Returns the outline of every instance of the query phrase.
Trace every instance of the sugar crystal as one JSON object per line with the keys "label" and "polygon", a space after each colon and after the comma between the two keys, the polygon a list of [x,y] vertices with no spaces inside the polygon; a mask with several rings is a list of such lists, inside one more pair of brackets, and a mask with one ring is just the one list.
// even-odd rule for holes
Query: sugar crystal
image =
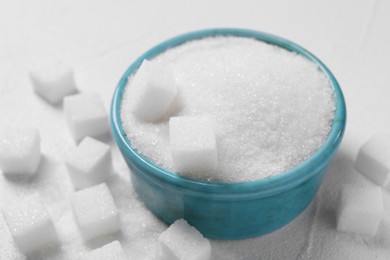
{"label": "sugar crystal", "polygon": [[[215,133],[218,138],[218,166],[212,180],[232,182],[253,180],[279,174],[294,167],[312,155],[325,141],[329,133],[335,109],[333,93],[326,75],[319,70],[316,64],[297,54],[269,44],[251,39],[239,37],[211,37],[192,41],[164,52],[150,61],[172,68],[179,88],[181,105],[180,110],[176,111],[175,116],[211,116],[215,129]],[[121,117],[125,131],[133,146],[141,153],[159,165],[174,172],[174,166],[169,143],[169,127],[168,120],[153,124],[138,119],[131,111],[131,88],[133,83],[130,77],[124,93],[121,108]]]}

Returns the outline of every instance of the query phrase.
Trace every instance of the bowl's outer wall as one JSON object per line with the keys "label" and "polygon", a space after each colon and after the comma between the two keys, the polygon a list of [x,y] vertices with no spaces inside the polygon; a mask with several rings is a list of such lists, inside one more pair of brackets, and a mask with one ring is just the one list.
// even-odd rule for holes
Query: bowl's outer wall
{"label": "bowl's outer wall", "polygon": [[311,178],[299,186],[282,193],[269,197],[251,198],[247,200],[236,200],[234,196],[218,197],[214,197],[212,193],[203,197],[193,193],[188,193],[184,191],[168,185],[159,180],[146,175],[130,161],[126,160],[132,172],[132,182],[136,192],[139,197],[152,212],[169,225],[179,218],[185,218],[189,223],[195,227],[205,236],[209,238],[230,240],[250,238],[265,234],[273,231],[287,224],[303,211],[310,203],[314,197],[326,171],[326,167],[320,169],[316,169],[317,173]]}
{"label": "bowl's outer wall", "polygon": [[[313,199],[325,174],[326,170],[340,143],[345,130],[346,118],[346,109],[343,95],[335,78],[322,62],[301,47],[282,38],[264,33],[240,29],[210,29],[181,35],[162,43],[151,49],[134,62],[127,70],[121,79],[114,95],[111,111],[111,124],[116,142],[131,171],[133,186],[139,197],[152,212],[166,223],[171,224],[177,219],[183,218],[209,238],[222,239],[242,239],[262,235],[273,231],[289,223],[307,207]],[[121,125],[119,110],[124,88],[127,83],[127,79],[140,65],[144,58],[150,59],[169,48],[179,45],[189,40],[199,39],[217,35],[228,35],[250,37],[276,45],[289,50],[297,52],[314,62],[328,75],[335,93],[336,109],[330,136],[322,148],[314,155],[297,167],[281,175],[267,179],[247,183],[227,184],[196,182],[164,172],[133,149]]]}

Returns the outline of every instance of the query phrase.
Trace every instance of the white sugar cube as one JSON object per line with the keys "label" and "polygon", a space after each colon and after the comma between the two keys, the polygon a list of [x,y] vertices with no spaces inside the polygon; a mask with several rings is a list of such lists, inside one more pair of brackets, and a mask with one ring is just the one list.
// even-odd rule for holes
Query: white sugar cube
{"label": "white sugar cube", "polygon": [[64,99],[64,109],[68,125],[73,136],[76,141],[78,141],[87,136],[96,137],[106,134],[109,130],[108,121],[108,115],[106,110],[100,97],[97,93],[85,93],[72,96],[69,96]]}
{"label": "white sugar cube", "polygon": [[80,189],[96,185],[104,182],[112,171],[112,163],[110,147],[106,144],[92,138],[86,136],[80,143],[76,149],[70,153],[66,160],[66,164],[70,178],[76,189]]}
{"label": "white sugar cube", "polygon": [[166,260],[205,260],[210,259],[211,250],[211,246],[208,239],[204,238],[200,232],[193,227],[188,224],[185,220],[179,219],[173,223],[170,227],[159,236],[159,245],[160,255],[161,259]]}
{"label": "white sugar cube", "polygon": [[0,167],[5,174],[10,174],[26,175],[30,176],[35,174],[41,159],[40,142],[40,138],[38,130],[34,128],[30,128],[26,127],[22,128],[10,127],[0,127]]}
{"label": "white sugar cube", "polygon": [[382,220],[384,208],[383,203],[382,190],[379,186],[365,187],[360,187],[352,185],[345,185],[341,192],[338,211],[338,216],[337,229],[342,231],[363,234],[370,236],[374,236]]}
{"label": "white sugar cube", "polygon": [[43,98],[49,102],[53,104],[59,103],[66,96],[72,94],[76,92],[76,88],[73,76],[73,72],[71,68],[62,62],[56,59],[52,58],[48,58],[43,60],[35,65],[30,71],[30,77],[33,84],[34,91]]}
{"label": "white sugar cube", "polygon": [[360,148],[356,161],[355,165],[356,169],[377,184],[381,186],[387,185],[390,181],[390,135],[382,134],[376,134],[370,139]]}
{"label": "white sugar cube", "polygon": [[173,103],[178,93],[178,91],[173,73],[170,69],[157,63],[151,63],[145,59],[142,64],[132,79],[132,88],[131,90],[133,94],[132,111],[140,119],[153,122],[161,119],[166,114]]}
{"label": "white sugar cube", "polygon": [[182,117],[171,117],[169,123],[170,146],[171,150],[174,169],[182,174],[186,174],[190,173],[192,176],[199,175],[211,175],[217,167],[218,162],[217,155],[217,151],[215,134],[211,120],[207,117],[195,117],[186,116]]}
{"label": "white sugar cube", "polygon": [[16,244],[22,253],[29,254],[46,247],[58,243],[58,237],[54,226],[50,216],[48,213],[46,208],[42,202],[41,202],[38,194],[33,194],[28,197],[4,210],[4,215],[10,231]]}
{"label": "white sugar cube", "polygon": [[87,241],[91,239],[113,233],[119,230],[120,225],[118,211],[113,198],[106,184],[104,183],[76,192],[73,197],[72,202],[73,210],[77,224],[84,239]]}
{"label": "white sugar cube", "polygon": [[120,243],[118,241],[114,241],[108,244],[107,244],[100,248],[96,249],[92,251],[80,258],[80,260],[126,260],[127,258]]}

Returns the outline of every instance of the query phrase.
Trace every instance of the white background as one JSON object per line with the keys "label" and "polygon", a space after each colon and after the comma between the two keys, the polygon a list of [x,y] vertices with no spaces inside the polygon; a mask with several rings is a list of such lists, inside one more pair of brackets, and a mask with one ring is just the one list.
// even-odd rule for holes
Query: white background
{"label": "white background", "polygon": [[[60,1],[46,0],[26,1],[19,0],[11,1],[1,0],[0,5],[0,124],[29,125],[39,127],[42,139],[42,149],[46,164],[41,167],[41,173],[33,183],[20,183],[0,177],[0,209],[30,193],[37,192],[47,196],[45,200],[58,221],[65,221],[68,211],[67,205],[60,210],[72,190],[62,165],[63,157],[75,145],[67,129],[60,106],[52,107],[34,94],[28,76],[28,69],[38,60],[51,55],[58,57],[73,67],[80,92],[97,91],[102,97],[108,110],[114,89],[121,75],[134,59],[156,44],[173,36],[193,30],[217,27],[235,27],[253,29],[281,36],[297,43],[312,52],[328,66],[337,78],[345,96],[348,113],[347,130],[336,159],[343,164],[354,160],[360,145],[376,132],[390,132],[390,1],[382,0],[352,1],[303,1],[234,1],[230,0],[206,1],[98,0],[94,1],[78,0]],[[282,230],[265,237],[246,241],[226,242],[213,241],[213,257],[217,259],[284,259],[307,258],[326,259],[355,259],[390,258],[390,243],[386,236],[372,239],[336,233],[334,221],[321,223],[321,207],[334,198],[320,204],[318,197],[314,204],[294,222]],[[151,225],[147,231],[137,228],[135,234],[127,227],[121,239],[128,254],[134,258],[154,258],[156,254],[155,237],[166,227],[137,204],[137,218],[149,219],[146,225]],[[65,246],[49,256],[42,255],[34,258],[61,259],[73,259],[101,244],[86,246],[76,238],[72,243],[72,229],[61,223]],[[11,242],[4,238],[0,240],[0,259],[22,259]],[[128,171],[112,141],[107,140],[112,145],[115,159],[116,174],[127,181]],[[124,205],[122,215],[135,217]],[[334,218],[334,206],[330,205],[329,209],[330,219]],[[336,175],[341,167],[333,167],[332,174]],[[331,185],[333,179],[328,177],[324,185]],[[324,194],[335,192],[324,188]],[[0,231],[6,228],[0,220]],[[361,250],[350,250],[357,245]],[[49,172],[59,173],[53,177]],[[131,226],[138,223],[124,223]],[[318,238],[317,233],[325,234]]]}

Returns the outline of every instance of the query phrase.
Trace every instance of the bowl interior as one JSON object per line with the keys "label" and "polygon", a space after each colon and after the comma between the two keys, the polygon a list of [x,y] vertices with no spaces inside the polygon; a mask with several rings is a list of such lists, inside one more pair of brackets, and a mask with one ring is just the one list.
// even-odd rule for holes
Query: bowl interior
{"label": "bowl interior", "polygon": [[[164,182],[170,183],[180,189],[185,189],[192,192],[201,193],[223,194],[242,195],[253,193],[259,194],[270,195],[278,193],[298,185],[309,179],[315,173],[314,169],[327,165],[339,146],[345,130],[346,118],[346,110],[344,98],[341,90],[337,81],[331,72],[321,61],[308,51],[296,44],[280,37],[261,32],[243,29],[227,28],[221,29],[211,29],[192,32],[175,37],[164,42],[152,48],[137,59],[125,72],[119,82],[113,97],[111,109],[111,124],[115,139],[125,157],[130,160],[147,174]],[[285,49],[299,54],[316,64],[321,71],[328,77],[333,90],[336,108],[332,126],[328,137],[322,146],[313,155],[297,166],[287,171],[277,175],[253,181],[232,183],[212,182],[194,179],[171,172],[157,165],[134,149],[123,128],[120,115],[120,108],[123,92],[127,84],[127,78],[136,71],[144,59],[151,59],[157,55],[169,49],[182,44],[188,41],[200,39],[215,36],[229,36],[248,37],[281,47]]]}

